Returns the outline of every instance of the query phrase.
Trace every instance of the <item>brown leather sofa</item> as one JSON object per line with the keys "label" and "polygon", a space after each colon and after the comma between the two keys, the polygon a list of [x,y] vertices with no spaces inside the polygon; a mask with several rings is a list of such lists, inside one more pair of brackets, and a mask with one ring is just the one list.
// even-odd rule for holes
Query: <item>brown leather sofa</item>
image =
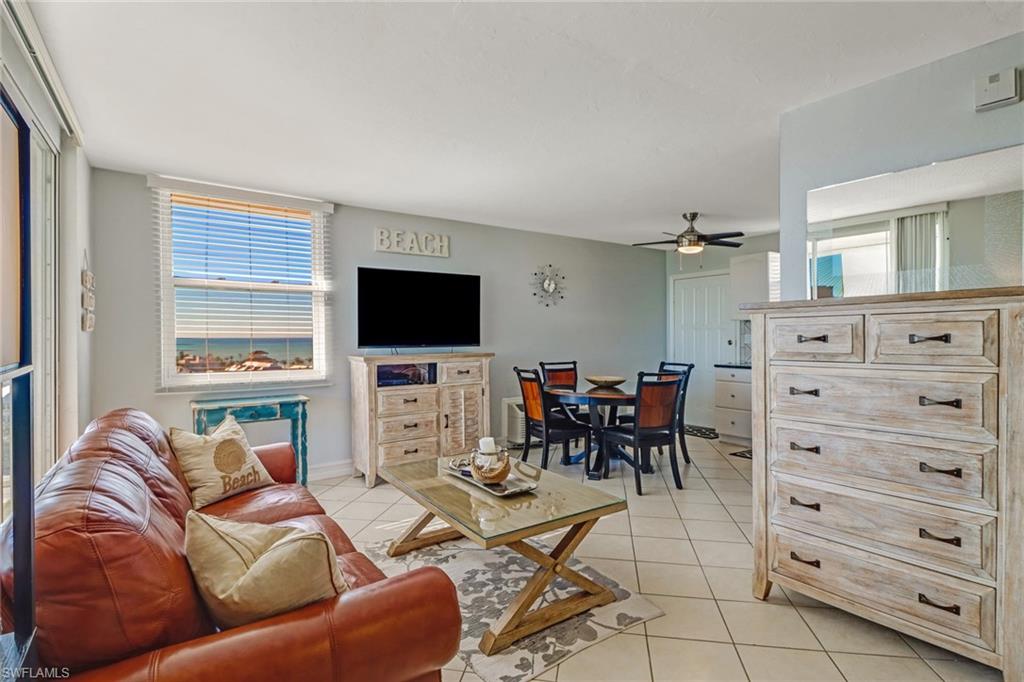
{"label": "brown leather sofa", "polygon": [[[162,426],[142,411],[122,408],[95,420],[36,488],[36,585],[37,648],[41,666],[68,666],[78,680],[178,681],[345,680],[368,682],[440,680],[439,668],[457,653],[461,623],[454,585],[441,570],[431,567],[388,578],[360,552],[305,488],[297,484],[293,453],[289,443],[254,448],[277,484],[243,493],[205,507],[202,511],[230,519],[322,530],[333,543],[349,590],[340,596],[238,628],[217,632],[199,599],[184,553],[184,517],[191,506],[184,480]],[[5,626],[10,623],[8,595],[12,594],[10,524],[3,528],[0,568]]]}

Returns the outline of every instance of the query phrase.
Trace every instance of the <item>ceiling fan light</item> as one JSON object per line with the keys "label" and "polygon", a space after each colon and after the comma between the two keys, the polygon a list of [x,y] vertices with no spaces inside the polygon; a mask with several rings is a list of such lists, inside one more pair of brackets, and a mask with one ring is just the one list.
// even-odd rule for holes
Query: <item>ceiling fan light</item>
{"label": "ceiling fan light", "polygon": [[677,247],[678,251],[683,254],[697,254],[702,252],[704,247],[702,243],[692,244],[684,245]]}

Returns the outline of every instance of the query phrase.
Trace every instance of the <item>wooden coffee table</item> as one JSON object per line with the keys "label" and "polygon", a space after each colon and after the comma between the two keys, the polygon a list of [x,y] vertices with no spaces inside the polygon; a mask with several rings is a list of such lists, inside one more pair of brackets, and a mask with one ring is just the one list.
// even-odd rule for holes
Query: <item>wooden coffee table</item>
{"label": "wooden coffee table", "polygon": [[[613,602],[615,598],[612,591],[567,566],[568,559],[600,518],[627,508],[626,500],[517,460],[513,461],[513,473],[520,478],[536,480],[538,484],[536,491],[505,498],[498,497],[440,470],[447,458],[386,466],[379,472],[381,476],[426,509],[389,547],[388,555],[398,556],[419,548],[462,537],[466,537],[485,549],[506,546],[539,565],[519,594],[481,639],[480,650],[487,655],[503,650],[517,640],[595,607]],[[530,612],[531,607],[557,576],[580,586],[581,590]],[[568,531],[549,553],[524,540],[567,527]],[[426,529],[435,517],[447,522],[448,527],[432,530]]]}

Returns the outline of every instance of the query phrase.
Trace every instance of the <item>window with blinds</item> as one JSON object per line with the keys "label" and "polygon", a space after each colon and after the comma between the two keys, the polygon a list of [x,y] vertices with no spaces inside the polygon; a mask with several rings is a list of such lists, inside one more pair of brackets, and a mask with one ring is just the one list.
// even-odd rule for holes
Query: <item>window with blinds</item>
{"label": "window with blinds", "polygon": [[289,197],[264,196],[230,188],[196,187],[173,179],[151,178],[154,194],[158,241],[161,345],[160,382],[162,387],[323,380],[327,376],[326,301],[328,287],[325,221],[331,205]]}

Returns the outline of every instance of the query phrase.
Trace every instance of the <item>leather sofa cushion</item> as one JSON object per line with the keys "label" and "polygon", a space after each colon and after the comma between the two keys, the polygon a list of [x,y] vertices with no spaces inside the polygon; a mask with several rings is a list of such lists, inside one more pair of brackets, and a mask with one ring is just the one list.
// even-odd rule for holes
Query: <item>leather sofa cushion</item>
{"label": "leather sofa cushion", "polygon": [[244,492],[224,499],[199,509],[202,513],[242,522],[273,523],[301,516],[322,515],[324,511],[315,498],[306,488],[299,484],[278,484]]}
{"label": "leather sofa cushion", "polygon": [[[37,644],[42,665],[68,666],[75,670],[103,664],[210,633],[214,631],[196,591],[184,553],[184,531],[156,500],[143,478],[131,467],[114,459],[91,458],[61,463],[36,491],[36,541],[35,545]],[[12,593],[12,567],[7,553],[1,567],[4,592]],[[11,546],[10,523],[4,529],[4,546]]]}
{"label": "leather sofa cushion", "polygon": [[132,432],[119,428],[105,428],[85,432],[65,453],[63,461],[70,462],[92,458],[107,458],[116,460],[128,466],[141,476],[160,504],[175,520],[180,527],[184,527],[186,513],[191,509],[191,501],[186,491],[157,454],[149,445]]}
{"label": "leather sofa cushion", "polygon": [[337,556],[338,564],[342,575],[349,589],[359,588],[386,579],[385,574],[363,554],[358,552],[351,552]]}
{"label": "leather sofa cushion", "polygon": [[330,541],[336,553],[340,555],[356,551],[355,547],[336,521],[323,514],[304,516],[273,523],[277,526],[296,528],[306,531],[318,531],[323,533]]}
{"label": "leather sofa cushion", "polygon": [[190,511],[186,521],[186,554],[200,592],[215,622],[222,628],[235,627],[291,611],[314,602],[335,597],[348,588],[338,568],[334,548],[323,532],[255,523],[241,523]]}
{"label": "leather sofa cushion", "polygon": [[155,419],[145,412],[132,408],[122,408],[110,412],[92,421],[86,428],[86,432],[114,428],[124,429],[136,435],[151,448],[181,485],[182,489],[187,490],[188,486],[175,456],[168,437],[162,426]]}

